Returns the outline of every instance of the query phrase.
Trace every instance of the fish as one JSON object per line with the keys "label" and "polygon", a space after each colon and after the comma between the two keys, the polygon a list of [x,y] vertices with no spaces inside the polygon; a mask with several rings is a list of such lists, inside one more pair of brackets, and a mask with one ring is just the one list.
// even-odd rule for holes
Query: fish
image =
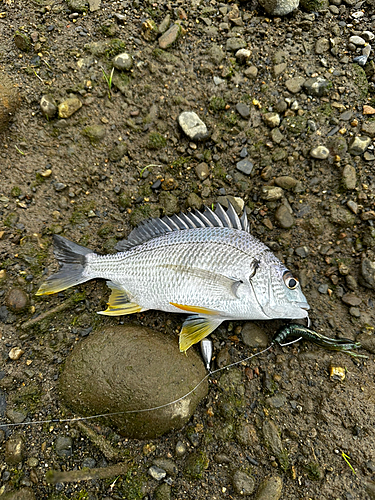
{"label": "fish", "polygon": [[97,278],[105,279],[111,291],[107,309],[98,313],[110,316],[126,315],[154,309],[168,312],[189,314],[182,327],[179,337],[179,348],[184,353],[194,344],[201,341],[226,320],[302,319],[308,317],[309,306],[298,281],[265,244],[251,234],[246,210],[240,219],[231,203],[226,210],[218,203],[214,211],[210,208],[145,220],[129,234],[128,238],[119,242],[116,246],[117,253],[100,255],[59,235],[54,235],[54,254],[61,267],[58,272],[49,276],[36,293],[37,296],[52,294]]}

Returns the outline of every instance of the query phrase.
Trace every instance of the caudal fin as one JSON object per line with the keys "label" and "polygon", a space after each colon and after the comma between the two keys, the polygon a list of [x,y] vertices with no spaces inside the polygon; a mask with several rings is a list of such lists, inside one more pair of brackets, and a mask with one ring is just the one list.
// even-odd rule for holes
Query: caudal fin
{"label": "caudal fin", "polygon": [[54,254],[62,268],[58,272],[50,276],[40,287],[36,294],[37,295],[44,295],[53,294],[89,280],[91,278],[83,275],[86,263],[86,256],[92,252],[92,251],[69,240],[61,236],[55,235],[53,236],[54,244]]}

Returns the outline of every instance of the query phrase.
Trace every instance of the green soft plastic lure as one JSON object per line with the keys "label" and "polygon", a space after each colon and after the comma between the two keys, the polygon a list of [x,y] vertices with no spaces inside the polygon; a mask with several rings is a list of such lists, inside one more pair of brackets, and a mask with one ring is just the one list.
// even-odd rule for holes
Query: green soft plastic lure
{"label": "green soft plastic lure", "polygon": [[312,342],[317,345],[326,349],[345,353],[355,357],[368,357],[351,351],[353,349],[358,349],[362,347],[360,343],[345,338],[335,339],[325,336],[303,325],[292,323],[279,329],[273,340],[276,343],[282,346],[286,338],[290,337],[304,339]]}

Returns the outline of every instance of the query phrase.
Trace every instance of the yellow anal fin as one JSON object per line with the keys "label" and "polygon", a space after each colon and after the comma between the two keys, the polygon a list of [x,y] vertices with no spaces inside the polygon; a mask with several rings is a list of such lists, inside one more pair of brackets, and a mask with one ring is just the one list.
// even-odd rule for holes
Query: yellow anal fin
{"label": "yellow anal fin", "polygon": [[124,315],[131,314],[143,311],[144,309],[143,307],[134,302],[129,301],[129,298],[126,292],[117,285],[111,282],[107,282],[108,286],[112,289],[108,304],[108,308],[104,311],[97,312],[99,314],[113,316]]}
{"label": "yellow anal fin", "polygon": [[212,318],[214,317],[210,317],[190,316],[184,323],[181,331],[179,337],[179,343],[180,351],[183,352],[187,351],[192,345],[200,341],[210,334],[214,330],[222,323],[223,319],[220,317]]}
{"label": "yellow anal fin", "polygon": [[197,314],[206,315],[216,315],[220,314],[219,312],[214,310],[203,307],[188,305],[184,305],[176,303],[170,302],[170,304],[176,307],[181,310]]}
{"label": "yellow anal fin", "polygon": [[132,302],[127,302],[129,303],[124,304],[121,306],[112,307],[109,303],[108,306],[109,306],[106,310],[102,311],[98,311],[98,314],[113,316],[126,315],[140,312],[144,310],[144,308],[143,308],[137,304]]}

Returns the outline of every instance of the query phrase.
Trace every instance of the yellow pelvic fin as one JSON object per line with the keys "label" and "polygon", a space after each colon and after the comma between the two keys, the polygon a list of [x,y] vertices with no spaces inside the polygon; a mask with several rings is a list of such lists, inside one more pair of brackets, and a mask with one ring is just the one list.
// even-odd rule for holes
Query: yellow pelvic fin
{"label": "yellow pelvic fin", "polygon": [[108,308],[104,311],[97,312],[99,314],[113,316],[124,315],[136,313],[145,310],[143,307],[134,302],[130,302],[127,293],[117,285],[111,282],[107,282],[107,284],[112,290],[109,300],[108,304]]}
{"label": "yellow pelvic fin", "polygon": [[222,323],[223,319],[219,317],[210,317],[190,316],[184,323],[181,331],[179,337],[179,345],[181,353],[188,350],[192,345],[200,341],[210,334],[214,330]]}
{"label": "yellow pelvic fin", "polygon": [[214,310],[203,307],[187,305],[184,305],[176,303],[170,302],[170,304],[184,311],[185,311],[197,314],[206,315],[216,315],[220,314],[219,312]]}

